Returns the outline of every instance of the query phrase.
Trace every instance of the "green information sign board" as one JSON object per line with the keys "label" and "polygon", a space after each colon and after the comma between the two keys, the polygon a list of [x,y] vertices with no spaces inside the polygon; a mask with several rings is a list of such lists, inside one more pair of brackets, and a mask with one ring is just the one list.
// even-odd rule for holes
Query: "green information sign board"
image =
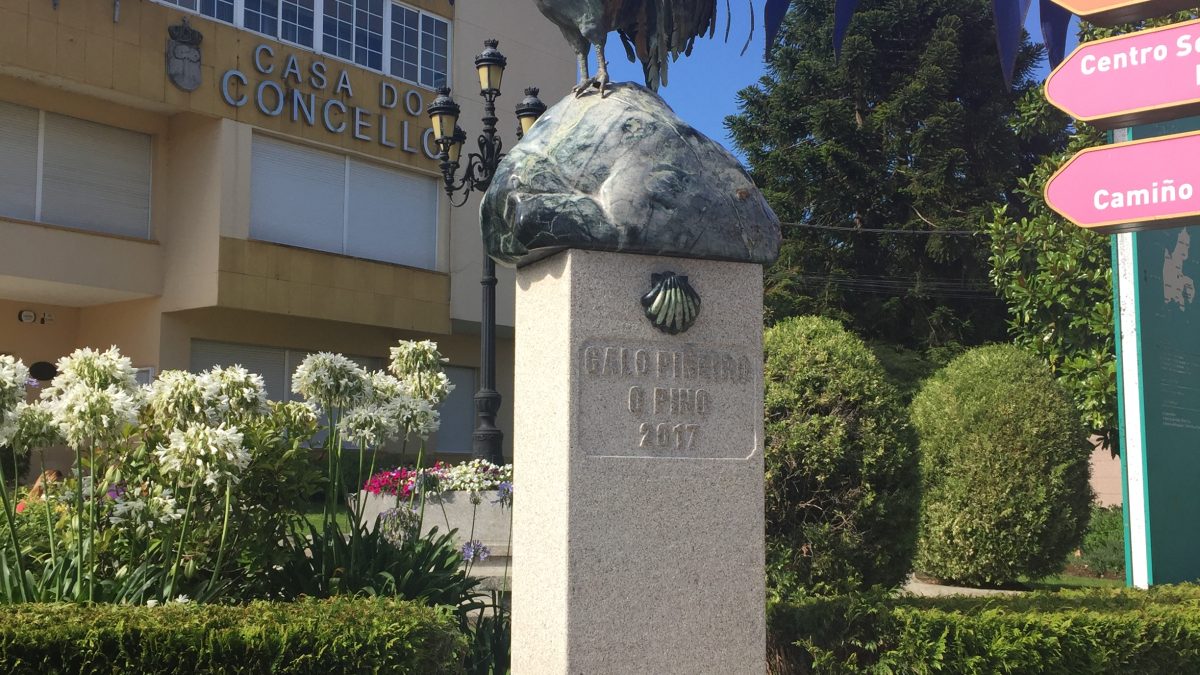
{"label": "green information sign board", "polygon": [[[1196,302],[1200,275],[1200,221],[1194,226],[1114,235],[1114,298],[1118,327],[1118,386],[1120,395],[1128,585],[1140,587],[1200,579],[1200,456],[1200,303]],[[1190,118],[1114,132],[1115,140],[1135,140],[1200,129],[1200,118]]]}

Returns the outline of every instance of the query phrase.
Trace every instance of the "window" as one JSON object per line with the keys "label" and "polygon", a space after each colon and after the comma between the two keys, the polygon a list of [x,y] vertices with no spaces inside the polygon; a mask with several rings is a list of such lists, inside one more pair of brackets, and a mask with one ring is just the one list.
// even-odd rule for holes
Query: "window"
{"label": "window", "polygon": [[34,220],[36,216],[39,132],[40,120],[39,111],[6,103],[0,103],[0,215],[25,220]]}
{"label": "window", "polygon": [[435,437],[435,442],[439,452],[446,453],[470,453],[472,449],[472,437],[475,419],[474,398],[477,389],[476,380],[476,370],[472,368],[448,366],[444,370],[455,388],[443,403],[439,410],[442,424]]}
{"label": "window", "polygon": [[314,0],[282,0],[282,9],[280,37],[289,42],[307,47],[313,47],[315,16]]}
{"label": "window", "polygon": [[355,0],[355,45],[354,62],[376,70],[382,70],[383,42],[383,0]]}
{"label": "window", "polygon": [[144,238],[149,236],[151,178],[151,138],[147,135],[6,103],[0,103],[0,215],[125,236]]}
{"label": "window", "polygon": [[427,269],[436,268],[437,190],[436,180],[255,134],[252,149],[250,236],[255,239]]}
{"label": "window", "polygon": [[248,29],[274,37],[278,35],[279,23],[278,0],[244,0],[244,27]]}
{"label": "window", "polygon": [[197,12],[205,16],[229,23],[234,23],[234,0],[162,0],[165,2],[186,9]]}
{"label": "window", "polygon": [[324,0],[323,48],[326,52],[375,70],[382,70],[383,63],[384,0]]}
{"label": "window", "polygon": [[354,9],[353,0],[324,0],[323,41],[323,52],[349,60],[353,60],[354,20]]}
{"label": "window", "polygon": [[448,75],[449,49],[449,23],[434,16],[395,3],[392,14],[391,55],[391,74],[431,88],[445,86]]}
{"label": "window", "polygon": [[158,0],[168,4],[330,55],[431,88],[448,85],[450,66],[450,23],[439,16],[387,0]]}

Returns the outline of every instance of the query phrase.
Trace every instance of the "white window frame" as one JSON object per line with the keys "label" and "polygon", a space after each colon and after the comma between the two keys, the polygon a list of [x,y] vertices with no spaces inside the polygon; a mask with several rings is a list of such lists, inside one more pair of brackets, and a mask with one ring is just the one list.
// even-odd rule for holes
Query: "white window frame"
{"label": "white window frame", "polygon": [[[420,83],[420,75],[423,64],[423,53],[420,42],[422,34],[422,24],[424,17],[428,16],[447,24],[447,60],[444,86],[451,87],[451,75],[453,68],[454,38],[453,22],[441,16],[395,0],[387,0],[389,7],[386,18],[385,43],[385,61],[384,65],[386,74],[402,81],[426,88],[427,86]],[[418,59],[416,80],[410,80],[390,72],[391,62],[391,40],[392,6],[399,6],[418,13],[418,40],[417,51]]]}
{"label": "white window frame", "polygon": [[420,61],[423,57],[418,44],[418,73],[415,81],[391,73],[391,29],[393,8],[398,5],[419,13],[419,21],[427,16],[447,24],[447,60],[445,78],[447,88],[452,86],[454,43],[454,22],[444,16],[393,0],[384,0],[382,68],[378,69],[324,51],[323,34],[324,0],[314,0],[313,43],[311,47],[284,39],[282,35],[282,0],[277,1],[276,31],[275,36],[259,32],[245,27],[245,0],[234,0],[234,22],[228,22],[199,12],[200,0],[197,0],[197,10],[178,5],[168,0],[151,0],[157,3],[176,10],[193,14],[215,22],[231,25],[260,37],[316,54],[322,57],[344,62],[431,91],[435,89],[420,83]]}

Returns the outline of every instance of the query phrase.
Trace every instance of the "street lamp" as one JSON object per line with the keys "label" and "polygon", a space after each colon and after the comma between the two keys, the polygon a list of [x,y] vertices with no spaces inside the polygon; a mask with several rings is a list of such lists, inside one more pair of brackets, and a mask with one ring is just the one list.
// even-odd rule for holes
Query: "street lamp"
{"label": "street lamp", "polygon": [[[482,121],[483,129],[477,140],[479,152],[469,152],[466,165],[459,177],[462,148],[468,136],[458,124],[461,109],[453,99],[449,88],[441,88],[427,111],[431,121],[433,134],[440,152],[439,159],[446,193],[452,206],[463,206],[473,191],[486,191],[503,156],[503,145],[496,128],[495,100],[500,96],[500,88],[507,60],[498,50],[498,40],[485,40],[485,50],[474,59],[485,111]],[[495,423],[502,398],[495,388],[495,264],[485,251],[483,256],[481,338],[481,384],[474,398],[476,416],[472,442],[472,455],[499,464],[503,463],[503,433]],[[537,97],[538,90],[531,87],[517,109],[520,139],[546,107]]]}

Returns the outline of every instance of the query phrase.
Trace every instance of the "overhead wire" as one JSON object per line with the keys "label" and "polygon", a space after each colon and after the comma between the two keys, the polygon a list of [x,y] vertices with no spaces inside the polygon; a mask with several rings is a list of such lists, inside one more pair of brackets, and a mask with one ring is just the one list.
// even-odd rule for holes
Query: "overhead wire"
{"label": "overhead wire", "polygon": [[984,233],[970,230],[906,230],[898,229],[845,227],[813,224],[809,223],[797,223],[783,222],[783,226],[800,228],[863,233],[897,234],[906,235],[936,235],[959,236],[975,236]]}

